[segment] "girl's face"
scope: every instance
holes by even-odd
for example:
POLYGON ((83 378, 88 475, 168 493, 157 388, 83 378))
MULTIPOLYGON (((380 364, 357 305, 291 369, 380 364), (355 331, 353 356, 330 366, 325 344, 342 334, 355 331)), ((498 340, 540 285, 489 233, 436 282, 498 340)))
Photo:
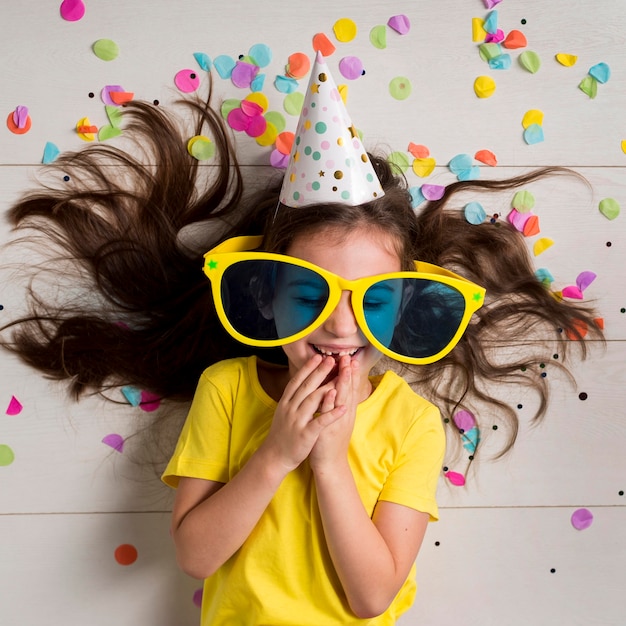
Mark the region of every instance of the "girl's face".
MULTIPOLYGON (((322 230, 310 236, 302 236, 295 239, 285 254, 305 260, 349 280, 385 273, 401 271, 401 262, 391 237, 379 230, 367 231, 362 227, 339 236, 330 229, 322 230)), ((370 390, 367 376, 382 354, 371 345, 359 329, 351 305, 349 292, 344 292, 339 303, 328 319, 308 336, 282 347, 289 360, 289 372, 291 377, 316 353, 335 355, 337 359, 340 355, 347 354, 360 363, 361 379, 364 390, 370 390)))

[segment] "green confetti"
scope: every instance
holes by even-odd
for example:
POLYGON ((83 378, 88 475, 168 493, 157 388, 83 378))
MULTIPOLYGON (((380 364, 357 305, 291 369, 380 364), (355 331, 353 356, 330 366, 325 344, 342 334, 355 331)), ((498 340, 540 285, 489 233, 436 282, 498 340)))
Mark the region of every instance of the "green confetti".
POLYGON ((304 94, 295 90, 294 92, 287 95, 284 100, 283 103, 284 110, 289 114, 295 116, 299 116, 304 102, 304 94))
POLYGON ((15 457, 13 451, 9 446, 4 444, 0 444, 0 466, 7 466, 13 463, 15 457))
POLYGON ((287 123, 285 118, 280 112, 276 111, 268 111, 264 116, 268 124, 272 124, 276 129, 277 133, 281 133, 286 129, 287 123))
POLYGON ((191 139, 188 144, 188 150, 191 156, 200 161, 211 159, 215 154, 215 144, 208 138, 201 136, 196 136, 191 139))
POLYGON ((536 73, 540 69, 541 63, 540 59, 537 53, 532 51, 523 51, 519 57, 519 61, 522 67, 531 73, 536 73))
POLYGON ((397 151, 390 153, 388 158, 388 162, 392 165, 396 167, 400 172, 405 173, 410 166, 409 158, 406 153, 397 151))
POLYGON ((606 198, 601 200, 599 204, 599 210, 607 219, 612 220, 618 217, 620 213, 620 205, 615 199, 611 198, 606 198))
POLYGON ((111 105, 105 105, 105 111, 109 120, 110 124, 115 128, 119 128, 123 117, 122 113, 119 107, 111 105))
POLYGON ((516 193, 513 198, 511 205, 514 208, 519 212, 524 213, 531 211, 535 205, 535 199, 532 193, 525 190, 521 190, 516 193))
POLYGON ((99 39, 93 44, 92 48, 95 55, 102 60, 109 61, 116 59, 119 54, 119 47, 115 42, 109 39, 99 39))
POLYGON ((412 89, 412 85, 408 78, 400 76, 391 80, 389 87, 389 91, 392 97, 397 100, 403 100, 409 97, 411 93, 412 89))
POLYGON ((370 41, 375 48, 381 49, 385 49, 387 46, 387 39, 386 41, 387 30, 385 25, 379 25, 373 27, 370 32, 369 37, 370 41))
POLYGON ((499 43, 484 43, 479 45, 478 49, 480 58, 486 62, 498 57, 502 54, 502 49, 499 43))
POLYGON ((121 135, 122 131, 119 127, 111 125, 102 125, 98 131, 98 141, 105 141, 121 135))
POLYGON ((226 119, 229 113, 233 110, 240 107, 242 101, 235 99, 225 99, 222 104, 220 111, 223 119, 226 119))
POLYGON ((596 79, 590 75, 586 75, 578 86, 580 90, 587 95, 592 99, 596 98, 597 92, 597 87, 598 83, 596 79))

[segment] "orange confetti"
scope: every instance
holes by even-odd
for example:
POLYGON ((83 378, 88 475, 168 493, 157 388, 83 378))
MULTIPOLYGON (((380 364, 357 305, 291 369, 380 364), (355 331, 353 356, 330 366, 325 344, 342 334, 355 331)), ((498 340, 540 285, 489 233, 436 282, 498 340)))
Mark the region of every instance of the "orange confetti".
POLYGON ((582 320, 574 320, 573 324, 573 328, 566 330, 566 334, 569 339, 575 341, 583 338, 587 335, 588 331, 588 327, 586 323, 582 320))
POLYGON ((479 161, 487 165, 492 166, 497 166, 497 159, 494 153, 488 150, 484 149, 485 150, 480 150, 476 152, 474 156, 475 160, 479 161))
POLYGON ((123 544, 118 546, 115 550, 114 555, 115 560, 121 565, 130 565, 135 562, 138 556, 137 549, 133 545, 129 544, 123 544))
POLYGON ((25 134, 31 129, 32 123, 31 117, 27 115, 24 126, 21 128, 15 123, 14 118, 14 112, 12 112, 8 115, 6 124, 8 129, 15 134, 25 134))
POLYGON ((533 214, 528 218, 524 224, 523 228, 523 232, 524 236, 529 237, 534 236, 540 233, 539 220, 537 216, 533 214))
POLYGON ((110 91, 109 94, 110 99, 117 105, 121 105, 131 101, 134 97, 134 92, 118 92, 110 91))
POLYGON ((317 52, 321 52, 324 57, 329 57, 335 52, 336 48, 334 44, 330 40, 324 33, 317 33, 313 38, 313 49, 317 52))
POLYGON ((426 146, 422 145, 415 144, 411 142, 408 147, 408 152, 417 159, 422 159, 430 157, 430 151, 426 146))
POLYGON ((526 47, 527 44, 527 40, 524 34, 521 31, 515 30, 510 31, 510 32, 502 43, 503 47, 510 49, 516 49, 526 47))
POLYGON ((97 133, 98 131, 98 127, 94 125, 81 125, 77 127, 77 132, 82 134, 91 133, 97 133))
POLYGON ((293 132, 288 131, 284 131, 276 137, 276 149, 283 154, 288 155, 290 154, 293 143, 295 136, 293 132))
POLYGON ((310 71, 310 62, 309 58, 305 53, 298 52, 289 56, 286 68, 286 75, 292 78, 299 79, 304 77, 310 71))

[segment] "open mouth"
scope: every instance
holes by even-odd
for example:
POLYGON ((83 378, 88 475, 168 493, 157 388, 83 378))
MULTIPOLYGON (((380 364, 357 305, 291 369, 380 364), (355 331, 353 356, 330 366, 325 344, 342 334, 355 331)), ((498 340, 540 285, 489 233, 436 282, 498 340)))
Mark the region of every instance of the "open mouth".
POLYGON ((342 356, 347 356, 354 357, 358 352, 363 349, 360 347, 356 348, 337 351, 332 351, 326 348, 324 348, 311 344, 312 347, 315 351, 323 356, 330 356, 334 358, 337 363, 342 356))

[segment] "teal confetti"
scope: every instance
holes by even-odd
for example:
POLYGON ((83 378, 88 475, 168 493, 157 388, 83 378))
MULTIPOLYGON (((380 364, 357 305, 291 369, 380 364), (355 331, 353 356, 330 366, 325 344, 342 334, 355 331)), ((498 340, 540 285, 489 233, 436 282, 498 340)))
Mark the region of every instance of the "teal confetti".
POLYGON ((236 66, 236 61, 231 57, 227 55, 220 55, 214 59, 214 66, 216 70, 221 78, 226 79, 230 78, 233 71, 236 66))
POLYGON ((51 142, 47 142, 45 145, 42 160, 42 164, 48 164, 53 162, 59 156, 60 152, 59 148, 55 144, 51 142))
POLYGON ((482 205, 478 202, 474 201, 467 204, 464 209, 464 215, 467 222, 474 225, 478 225, 483 223, 486 218, 486 212, 482 205))
POLYGON ((196 61, 202 70, 207 71, 205 72, 210 72, 212 64, 210 57, 205 53, 197 52, 193 54, 196 61))
POLYGON ((538 124, 532 124, 524 130, 523 136, 526 143, 530 145, 540 143, 544 141, 544 137, 543 128, 538 124))

